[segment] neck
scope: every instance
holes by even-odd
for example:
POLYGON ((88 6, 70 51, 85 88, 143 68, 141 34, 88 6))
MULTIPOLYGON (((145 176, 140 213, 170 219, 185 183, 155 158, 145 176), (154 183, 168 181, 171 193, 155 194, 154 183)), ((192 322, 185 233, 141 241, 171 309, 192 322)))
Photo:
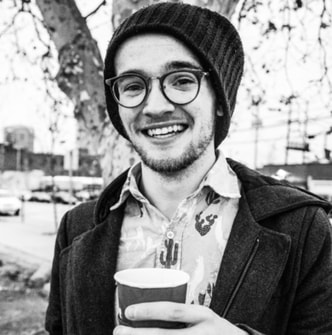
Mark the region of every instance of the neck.
POLYGON ((215 153, 211 154, 204 154, 190 166, 183 170, 172 174, 166 174, 168 175, 161 174, 151 169, 142 163, 142 176, 140 188, 143 194, 148 198, 150 202, 160 210, 167 218, 171 219, 181 201, 194 192, 198 187, 204 177, 213 165, 216 159, 215 153))

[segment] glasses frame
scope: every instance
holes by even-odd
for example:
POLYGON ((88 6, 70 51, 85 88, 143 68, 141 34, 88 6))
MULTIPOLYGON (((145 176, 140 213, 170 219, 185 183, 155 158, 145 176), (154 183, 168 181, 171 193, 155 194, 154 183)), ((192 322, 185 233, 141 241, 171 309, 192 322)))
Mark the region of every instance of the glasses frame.
POLYGON ((155 76, 147 77, 139 73, 134 72, 130 72, 117 76, 110 78, 105 80, 105 82, 110 88, 111 93, 113 97, 117 104, 125 108, 135 108, 139 106, 145 102, 150 93, 152 88, 151 83, 152 79, 159 79, 160 89, 164 97, 170 102, 177 105, 185 105, 194 101, 197 97, 200 91, 202 78, 209 75, 209 72, 204 71, 199 69, 177 69, 179 70, 174 70, 166 73, 161 76, 155 76), (187 102, 183 103, 178 103, 173 101, 168 97, 164 91, 163 83, 166 77, 170 75, 179 72, 187 72, 192 74, 196 77, 198 84, 197 92, 193 98, 187 102), (141 102, 139 104, 135 105, 129 107, 122 104, 118 99, 115 92, 115 87, 114 83, 119 79, 134 75, 137 76, 144 82, 146 90, 145 95, 141 102))

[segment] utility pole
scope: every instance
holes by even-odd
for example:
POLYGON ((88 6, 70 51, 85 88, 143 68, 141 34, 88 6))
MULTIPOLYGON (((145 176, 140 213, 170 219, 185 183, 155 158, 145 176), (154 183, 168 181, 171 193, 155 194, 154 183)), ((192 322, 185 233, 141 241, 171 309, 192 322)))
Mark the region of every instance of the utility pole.
MULTIPOLYGON (((304 122, 303 137, 303 143, 306 143, 308 138, 308 132, 307 134, 308 126, 308 106, 309 104, 307 100, 306 104, 306 108, 304 110, 305 118, 304 122)), ((303 150, 302 155, 302 164, 304 165, 306 162, 306 154, 305 150, 303 150)))
POLYGON ((254 116, 253 127, 255 128, 255 132, 254 149, 254 168, 257 169, 258 167, 258 153, 259 135, 259 131, 262 124, 259 116, 259 110, 260 109, 256 108, 256 112, 254 116))
POLYGON ((16 147, 16 171, 21 171, 21 149, 20 147, 16 147))
POLYGON ((73 197, 73 150, 69 150, 69 187, 70 203, 73 197))
POLYGON ((327 139, 328 135, 332 134, 332 125, 329 130, 324 133, 324 152, 325 158, 329 160, 330 162, 331 158, 331 149, 330 151, 327 147, 327 139))
POLYGON ((3 172, 5 169, 5 144, 3 143, 4 144, 0 144, 0 172, 3 172))
POLYGON ((292 119, 291 121, 292 113, 292 105, 290 101, 289 106, 288 113, 287 128, 286 143, 285 160, 285 165, 288 165, 288 154, 290 143, 290 137, 291 129, 292 119))

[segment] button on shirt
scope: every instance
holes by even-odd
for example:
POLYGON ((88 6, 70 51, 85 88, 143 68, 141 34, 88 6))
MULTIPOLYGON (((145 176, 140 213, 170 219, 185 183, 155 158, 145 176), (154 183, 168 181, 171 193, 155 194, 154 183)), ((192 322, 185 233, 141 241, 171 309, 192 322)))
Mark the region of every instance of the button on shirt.
POLYGON ((133 166, 129 172, 118 202, 110 210, 114 209, 125 203, 125 211, 121 233, 117 266, 117 271, 130 268, 151 267, 181 269, 190 275, 190 281, 187 296, 187 303, 191 303, 209 306, 223 255, 238 208, 240 196, 240 184, 236 175, 228 164, 221 151, 218 151, 216 161, 200 184, 197 190, 181 202, 173 216, 170 220, 148 201, 146 197, 141 193, 138 187, 141 176, 141 167, 140 163, 133 166))

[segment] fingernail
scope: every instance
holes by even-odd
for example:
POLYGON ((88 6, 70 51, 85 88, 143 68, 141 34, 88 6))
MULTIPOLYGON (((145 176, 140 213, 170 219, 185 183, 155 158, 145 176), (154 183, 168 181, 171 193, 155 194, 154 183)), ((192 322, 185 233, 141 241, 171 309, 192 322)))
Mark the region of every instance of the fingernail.
POLYGON ((135 312, 134 307, 130 306, 126 308, 125 313, 126 317, 129 319, 134 319, 135 315, 135 312))
POLYGON ((122 333, 121 329, 123 329, 121 327, 117 327, 114 329, 114 333, 112 334, 117 335, 121 335, 122 333))

